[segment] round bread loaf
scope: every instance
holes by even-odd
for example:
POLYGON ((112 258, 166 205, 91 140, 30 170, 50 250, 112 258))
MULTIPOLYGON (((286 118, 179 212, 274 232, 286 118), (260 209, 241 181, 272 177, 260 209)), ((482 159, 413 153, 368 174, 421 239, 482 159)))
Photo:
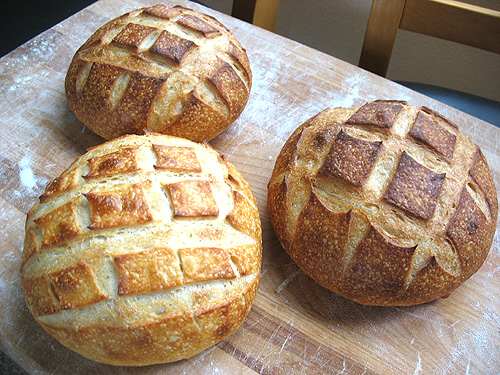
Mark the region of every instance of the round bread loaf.
POLYGON ((248 185, 234 166, 209 146, 170 136, 149 134, 124 136, 94 148, 78 159, 56 179, 48 185, 44 193, 28 214, 21 272, 22 284, 28 307, 38 322, 53 336, 69 348, 93 360, 116 365, 146 365, 188 358, 224 339, 240 325, 250 310, 259 285, 262 253, 261 227, 256 203, 248 185))
POLYGON ((182 137, 198 142, 214 138, 235 121, 244 109, 250 93, 252 76, 246 52, 230 31, 213 18, 185 8, 159 5, 130 12, 109 22, 96 31, 76 53, 68 69, 65 84, 66 95, 69 106, 76 115, 90 130, 107 139, 111 139, 126 134, 143 134, 145 130, 182 137))
POLYGON ((477 271, 486 258, 493 240, 498 214, 497 194, 491 172, 479 148, 451 122, 430 109, 415 107, 399 101, 373 101, 359 108, 343 109, 327 109, 303 124, 289 138, 278 157, 268 187, 268 205, 272 224, 282 245, 296 263, 310 276, 323 286, 340 295, 359 303, 373 305, 408 305, 419 304, 445 297, 477 271))

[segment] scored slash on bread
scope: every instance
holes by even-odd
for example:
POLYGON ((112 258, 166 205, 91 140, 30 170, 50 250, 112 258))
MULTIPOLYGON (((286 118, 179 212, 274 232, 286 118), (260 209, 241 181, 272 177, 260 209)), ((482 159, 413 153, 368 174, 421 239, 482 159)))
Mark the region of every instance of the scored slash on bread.
POLYGON ((145 130, 177 136, 199 142, 214 138, 239 117, 247 102, 251 87, 252 75, 248 58, 244 49, 227 28, 213 18, 179 6, 170 8, 163 4, 128 13, 109 22, 94 33, 76 52, 66 75, 65 88, 68 103, 73 112, 89 129, 107 139, 111 139, 126 134, 142 134, 145 130))
POLYGON ((298 127, 282 148, 268 186, 268 204, 272 223, 279 240, 295 262, 311 277, 327 288, 347 298, 364 304, 379 305, 414 305, 447 296, 480 268, 488 253, 493 239, 498 213, 498 204, 495 186, 487 163, 479 148, 450 121, 430 109, 413 107, 402 101, 375 101, 353 109, 327 109, 298 127))
POLYGON ((115 365, 143 365, 173 361, 190 357, 224 339, 240 325, 250 310, 259 285, 262 254, 262 233, 256 202, 247 183, 232 164, 207 144, 199 144, 180 138, 149 133, 143 136, 127 135, 93 148, 77 160, 45 189, 44 193, 28 214, 21 272, 22 285, 28 306, 36 319, 46 330, 65 345, 88 358, 115 365))

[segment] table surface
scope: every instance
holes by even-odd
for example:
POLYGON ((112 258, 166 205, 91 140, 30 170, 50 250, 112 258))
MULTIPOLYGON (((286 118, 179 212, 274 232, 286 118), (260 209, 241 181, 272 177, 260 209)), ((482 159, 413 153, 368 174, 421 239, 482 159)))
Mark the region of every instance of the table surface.
POLYGON ((19 272, 26 214, 46 185, 87 149, 104 142, 76 119, 66 104, 63 83, 67 68, 76 49, 101 25, 110 19, 134 9, 157 4, 156 0, 101 0, 52 28, 0 59, 1 94, 0 197, 0 286, 3 298, 0 308, 0 348, 30 373, 39 374, 316 374, 498 374, 500 370, 500 245, 498 228, 491 251, 482 268, 448 298, 419 306, 390 308, 363 306, 344 299, 322 288, 303 273, 281 247, 272 230, 266 205, 267 186, 277 154, 288 137, 302 122, 328 107, 353 107, 375 99, 403 99, 413 105, 433 108, 454 122, 481 147, 492 169, 496 184, 500 187, 500 129, 422 95, 330 56, 194 3, 180 0, 175 3, 212 15, 227 26, 247 50, 254 75, 251 96, 242 116, 226 131, 211 142, 212 146, 227 157, 242 173, 250 184, 258 203, 263 229, 263 257, 261 286, 250 314, 237 331, 224 341, 190 359, 170 364, 133 368, 107 366, 86 359, 60 345, 37 324, 28 311, 21 288, 19 272))

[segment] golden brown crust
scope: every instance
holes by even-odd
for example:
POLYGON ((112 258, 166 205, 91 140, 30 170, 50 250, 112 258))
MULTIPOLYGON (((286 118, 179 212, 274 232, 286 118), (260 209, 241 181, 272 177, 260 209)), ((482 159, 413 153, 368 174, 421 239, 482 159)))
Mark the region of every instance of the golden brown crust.
POLYGON ((282 180, 276 183, 269 184, 268 189, 268 206, 270 215, 270 219, 278 239, 285 249, 290 249, 291 243, 294 237, 288 233, 288 223, 290 215, 288 211, 290 206, 287 195, 288 189, 288 180, 285 174, 282 180))
POLYGON ((441 189, 446 173, 436 173, 422 165, 409 156, 407 152, 403 152, 397 169, 390 184, 385 197, 386 200, 399 208, 424 220, 431 218, 434 212, 441 189))
POLYGON ((398 246, 392 243, 372 226, 369 231, 356 248, 352 259, 345 272, 345 277, 342 283, 344 288, 347 290, 346 295, 349 298, 354 299, 362 297, 365 303, 373 304, 380 300, 390 300, 402 290, 404 290, 406 281, 408 277, 413 256, 416 246, 410 247, 398 246))
MULTIPOLYGON (((478 206, 471 195, 468 190, 464 187, 460 195, 456 210, 448 225, 446 235, 452 243, 455 249, 460 255, 460 260, 463 277, 468 278, 477 271, 484 261, 488 253, 489 248, 492 242, 495 226, 491 218, 487 218, 478 206)), ((496 214, 492 216, 496 217, 496 214)))
POLYGON ((409 305, 422 303, 447 296, 480 268, 488 253, 493 239, 498 213, 498 202, 494 182, 486 161, 479 149, 448 120, 432 110, 414 107, 400 101, 375 101, 353 109, 327 109, 298 127, 285 144, 277 160, 268 187, 268 205, 271 221, 278 238, 285 249, 304 271, 325 287, 345 297, 363 304, 380 305, 409 305))
POLYGON ((381 141, 370 142, 362 139, 358 139, 349 135, 345 131, 341 130, 338 134, 335 140, 334 145, 324 163, 318 173, 322 175, 338 177, 352 183, 357 186, 361 186, 369 175, 374 165, 381 147, 382 143, 381 141))
POLYGON ((234 206, 230 213, 226 216, 226 220, 236 229, 257 240, 259 238, 261 231, 261 225, 259 220, 253 215, 251 215, 251 207, 256 203, 249 200, 242 194, 235 190, 233 193, 234 206))
POLYGON ((187 217, 210 216, 216 216, 220 213, 214 198, 208 181, 192 180, 184 180, 184 181, 168 184, 166 186, 170 194, 174 211, 174 217, 187 217))
POLYGON ((449 131, 444 126, 440 126, 439 122, 434 120, 432 116, 427 115, 424 111, 420 111, 418 114, 416 119, 409 132, 409 135, 416 140, 430 147, 443 156, 448 160, 452 158, 456 141, 456 136, 449 131))
POLYGON ((130 173, 140 170, 136 158, 136 149, 132 148, 125 148, 116 152, 89 159, 90 172, 86 175, 82 177, 86 179, 97 178, 124 173, 130 173))
POLYGON ((110 364, 139 365, 173 361, 190 357, 228 336, 240 325, 250 309, 258 287, 262 253, 262 235, 257 206, 248 184, 234 166, 209 146, 174 137, 149 133, 143 136, 128 135, 95 147, 78 159, 54 182, 48 185, 42 199, 30 210, 27 220, 21 271, 22 284, 28 306, 35 317, 47 331, 68 347, 90 358, 110 364))
POLYGON ((147 130, 182 137, 198 142, 214 138, 239 117, 247 102, 250 93, 252 76, 248 59, 245 50, 230 32, 214 18, 180 7, 169 8, 163 4, 130 12, 112 20, 96 31, 76 53, 66 75, 65 87, 68 104, 77 117, 91 130, 109 140, 125 134, 142 134, 147 130))
POLYGON ((54 293, 59 301, 62 310, 74 309, 96 303, 108 297, 100 289, 96 283, 95 276, 89 264, 83 260, 73 266, 57 271, 49 273, 51 283, 54 293))
POLYGON ((60 303, 55 294, 48 274, 44 274, 39 276, 30 278, 22 278, 22 284, 26 301, 31 311, 34 316, 48 315, 57 313, 61 311, 60 303))
POLYGON ((232 279, 238 276, 237 275, 231 265, 229 253, 225 250, 220 248, 213 248, 206 247, 202 248, 187 248, 179 249, 179 255, 184 275, 184 283, 190 283, 221 279, 232 279))
POLYGON ((130 185, 123 185, 111 190, 107 189, 103 191, 93 190, 84 194, 90 206, 91 214, 91 221, 88 228, 93 230, 127 226, 139 225, 153 220, 150 208, 145 198, 142 184, 139 183, 130 185))
MULTIPOLYGON (((193 304, 194 312, 181 310, 170 314, 164 314, 146 324, 133 322, 128 326, 122 326, 105 322, 79 329, 77 336, 72 328, 59 327, 55 328, 42 322, 42 326, 53 336, 66 343, 68 347, 79 352, 89 358, 99 361, 105 355, 107 359, 107 363, 117 365, 141 363, 146 355, 151 363, 161 363, 166 357, 173 361, 188 358, 199 352, 200 342, 208 347, 214 345, 228 336, 236 329, 249 312, 251 304, 255 297, 259 280, 255 283, 249 283, 235 288, 235 293, 230 298, 220 299, 215 303, 209 300, 211 296, 207 294, 200 294, 193 304)), ((127 305, 122 305, 123 312, 127 312, 127 305)))
POLYGON ((396 118, 403 107, 401 102, 395 101, 373 101, 366 104, 358 109, 355 114, 350 117, 345 123, 349 125, 368 125, 383 128, 391 128, 394 124, 396 118))
POLYGON ((78 236, 81 232, 77 220, 76 203, 71 201, 44 215, 37 217, 34 221, 37 226, 42 233, 41 244, 40 242, 41 248, 46 248, 66 242, 78 236))
POLYGON ((182 284, 182 273, 176 252, 170 248, 155 248, 136 253, 121 254, 114 257, 114 261, 116 265, 119 276, 118 295, 136 294, 157 291, 172 288, 182 284))
POLYGON ((168 134, 198 141, 210 140, 211 137, 202 138, 199 134, 209 134, 214 127, 214 124, 225 124, 227 116, 225 112, 222 112, 220 108, 213 107, 202 100, 196 88, 189 94, 189 98, 183 109, 181 114, 168 126, 168 134), (197 126, 192 126, 193 123, 197 123, 197 126))
POLYGON ((305 270, 313 270, 318 274, 319 282, 323 285, 328 285, 330 281, 340 277, 343 271, 344 264, 343 260, 346 255, 344 250, 347 243, 349 232, 349 227, 351 220, 351 211, 343 213, 334 212, 327 208, 315 193, 313 188, 311 192, 310 200, 301 212, 297 221, 296 231, 290 249, 290 253, 294 259, 299 259, 299 265, 305 270), (329 250, 333 248, 335 252, 329 250))
POLYGON ((201 168, 194 152, 191 148, 185 147, 158 145, 153 144, 154 150, 158 157, 158 161, 154 166, 155 168, 171 170, 172 171, 177 171, 194 172, 198 173, 202 172, 201 168))

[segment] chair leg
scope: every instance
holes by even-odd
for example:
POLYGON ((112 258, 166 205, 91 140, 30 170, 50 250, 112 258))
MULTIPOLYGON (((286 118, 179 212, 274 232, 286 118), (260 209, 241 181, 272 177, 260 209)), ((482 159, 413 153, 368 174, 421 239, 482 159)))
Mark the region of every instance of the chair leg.
POLYGON ((232 13, 231 15, 234 17, 249 23, 253 23, 254 13, 257 0, 233 0, 232 13))
POLYGON ((274 31, 276 23, 279 5, 279 0, 233 0, 232 16, 260 27, 272 31, 274 31))
POLYGON ((358 66, 365 69, 382 76, 386 76, 396 37, 405 4, 405 0, 373 0, 367 28, 358 66))

